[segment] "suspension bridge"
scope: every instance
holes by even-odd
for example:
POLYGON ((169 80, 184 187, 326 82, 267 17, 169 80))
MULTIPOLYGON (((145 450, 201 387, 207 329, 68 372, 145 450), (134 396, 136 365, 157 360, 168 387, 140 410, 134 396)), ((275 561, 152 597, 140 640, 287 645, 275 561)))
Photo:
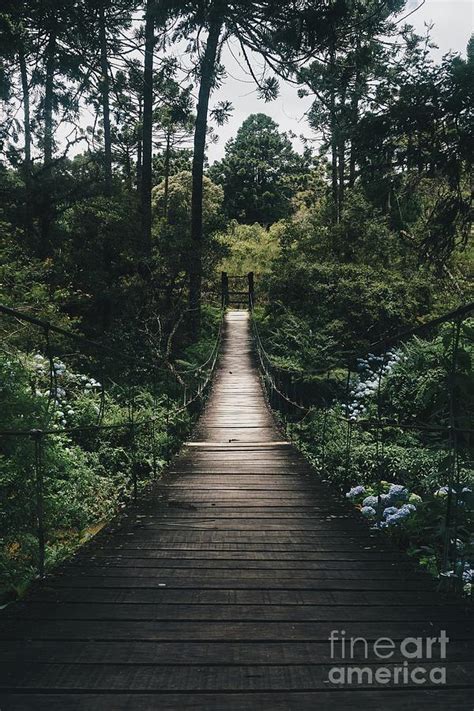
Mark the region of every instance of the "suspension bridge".
MULTIPOLYGON (((248 310, 227 311, 210 395, 192 435, 149 497, 128 508, 128 513, 95 537, 77 556, 31 590, 24 600, 9 606, 0 616, 0 707, 3 711, 23 709, 133 710, 230 709, 235 710, 394 709, 473 709, 473 624, 458 598, 439 593, 435 581, 390 544, 383 532, 371 530, 356 511, 319 478, 305 459, 284 436, 268 406, 259 371, 267 368, 257 342, 257 360, 248 310), (425 669, 414 678, 409 675, 416 668, 425 669), (349 668, 357 669, 351 679, 345 676, 349 668), (444 668, 445 684, 439 678, 444 668)), ((283 386, 272 379, 273 386, 281 396, 283 386)))

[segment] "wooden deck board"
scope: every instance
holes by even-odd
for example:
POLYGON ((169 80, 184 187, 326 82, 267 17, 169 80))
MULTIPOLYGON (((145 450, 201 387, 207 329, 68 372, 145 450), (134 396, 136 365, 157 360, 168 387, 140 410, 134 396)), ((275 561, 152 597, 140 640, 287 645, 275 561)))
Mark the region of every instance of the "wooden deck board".
MULTIPOLYGON (((267 408, 252 359, 248 320, 245 312, 229 312, 223 350, 211 397, 190 441, 175 460, 152 497, 130 511, 77 554, 76 558, 30 592, 26 599, 0 614, 0 710, 12 710, 165 711, 187 709, 288 711, 414 709, 472 711, 474 658, 473 625, 460 602, 436 591, 436 585, 378 533, 370 531, 351 506, 317 478, 311 467, 282 436, 267 408), (331 666, 349 663, 332 655, 328 638, 332 630, 345 630, 347 635, 373 639, 436 636, 444 629, 450 638, 446 662, 447 686, 402 686, 331 686, 327 679, 331 666)), ((374 665, 380 661, 357 648, 352 663, 374 665)), ((385 666, 404 662, 399 649, 385 666)), ((437 648, 432 659, 423 661, 425 667, 440 661, 437 648)))
POLYGON ((62 693, 4 694, 2 707, 11 711, 63 711, 68 708, 77 711, 222 711, 327 711, 354 711, 359 708, 365 711, 379 711, 394 709, 425 711, 472 711, 472 702, 468 701, 469 689, 410 690, 335 691, 267 692, 255 692, 248 688, 237 693, 213 693, 206 690, 195 691, 191 693, 136 693, 68 694, 62 693))

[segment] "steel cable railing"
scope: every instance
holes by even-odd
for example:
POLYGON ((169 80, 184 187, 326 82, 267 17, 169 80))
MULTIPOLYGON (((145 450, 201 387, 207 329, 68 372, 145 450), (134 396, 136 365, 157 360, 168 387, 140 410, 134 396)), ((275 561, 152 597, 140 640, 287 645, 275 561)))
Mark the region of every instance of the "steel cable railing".
POLYGON ((44 448, 47 440, 62 435, 74 437, 88 433, 93 436, 122 430, 125 434, 131 459, 131 485, 133 500, 137 500, 139 486, 138 463, 135 458, 137 435, 147 433, 154 479, 158 473, 157 439, 160 427, 164 433, 165 447, 165 461, 170 461, 172 454, 170 443, 171 432, 180 416, 205 398, 215 370, 221 342, 224 312, 222 310, 218 331, 210 354, 204 363, 189 370, 188 374, 194 374, 194 382, 178 381, 175 376, 170 383, 171 372, 164 363, 153 362, 145 366, 140 359, 114 347, 84 337, 60 326, 1 304, 0 312, 17 322, 29 324, 40 331, 44 340, 44 363, 47 363, 48 397, 41 421, 37 421, 33 427, 25 428, 0 429, 0 439, 22 438, 33 443, 33 469, 36 529, 35 533, 38 547, 36 564, 40 578, 44 575, 48 527, 45 518, 45 475, 44 448), (94 380, 96 390, 100 389, 99 403, 96 422, 74 426, 59 425, 53 420, 58 408, 60 388, 58 373, 59 368, 52 341, 52 334, 56 334, 67 341, 71 341, 82 347, 81 355, 86 357, 86 348, 94 352, 92 370, 100 371, 102 375, 100 382, 94 380), (109 378, 109 385, 127 413, 123 422, 105 423, 106 403, 105 375, 106 365, 111 363, 120 369, 124 385, 117 383, 115 379, 109 378), (151 406, 140 408, 137 401, 138 396, 139 378, 148 378, 153 394, 153 402, 151 406), (167 390, 175 391, 177 386, 181 393, 181 406, 167 390), (105 364, 104 357, 109 359, 105 364))
POLYGON ((222 308, 217 336, 210 354, 204 363, 194 368, 180 371, 175 371, 182 376, 191 374, 197 377, 197 386, 195 392, 188 398, 188 387, 185 383, 183 405, 175 413, 180 413, 199 399, 203 397, 211 383, 215 370, 220 350, 224 325, 224 320, 225 310, 222 308))

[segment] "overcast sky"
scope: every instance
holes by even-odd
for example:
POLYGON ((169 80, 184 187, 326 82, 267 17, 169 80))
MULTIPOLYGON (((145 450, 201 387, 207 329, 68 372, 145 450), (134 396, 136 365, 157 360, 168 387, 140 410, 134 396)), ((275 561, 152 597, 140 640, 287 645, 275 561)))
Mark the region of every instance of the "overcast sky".
MULTIPOLYGON (((282 130, 289 131, 311 137, 311 133, 304 117, 305 112, 311 104, 311 98, 300 99, 294 87, 288 84, 281 85, 280 95, 277 100, 269 103, 259 100, 253 83, 241 68, 228 49, 222 57, 228 73, 228 76, 224 86, 212 95, 211 105, 222 99, 229 99, 233 103, 234 111, 228 125, 218 128, 219 142, 208 147, 207 154, 211 163, 223 155, 226 141, 235 134, 242 122, 249 114, 260 112, 270 115, 279 125, 282 130)), ((406 20, 422 35, 425 31, 424 23, 433 24, 432 37, 439 49, 433 51, 435 58, 439 59, 451 49, 464 55, 468 41, 473 30, 473 19, 474 3, 470 0, 426 0, 425 4, 406 20)), ((421 1, 410 0, 404 14, 419 6, 421 1)), ((233 53, 239 59, 239 54, 237 48, 232 46, 233 53)), ((301 146, 300 141, 294 141, 297 148, 301 146)))

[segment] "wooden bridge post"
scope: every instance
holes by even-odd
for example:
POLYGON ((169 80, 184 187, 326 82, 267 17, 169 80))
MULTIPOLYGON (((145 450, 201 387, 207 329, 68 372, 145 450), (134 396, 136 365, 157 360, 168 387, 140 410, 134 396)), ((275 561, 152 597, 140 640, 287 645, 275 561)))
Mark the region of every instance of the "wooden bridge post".
POLYGON ((249 271, 248 276, 248 280, 249 302, 249 310, 252 311, 254 302, 254 273, 249 271))
POLYGON ((222 308, 226 308, 229 304, 229 287, 228 276, 226 272, 221 272, 221 302, 222 308))

